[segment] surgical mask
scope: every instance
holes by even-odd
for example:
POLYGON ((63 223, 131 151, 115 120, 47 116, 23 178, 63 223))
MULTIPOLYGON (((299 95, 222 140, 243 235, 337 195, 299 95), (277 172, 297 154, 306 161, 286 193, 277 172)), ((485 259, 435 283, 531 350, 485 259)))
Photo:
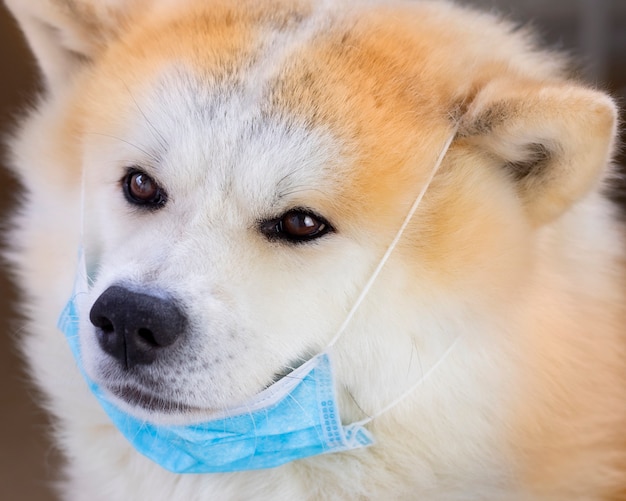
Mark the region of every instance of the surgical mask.
POLYGON ((160 425, 136 418, 115 405, 104 390, 86 374, 82 364, 79 337, 79 317, 75 297, 87 289, 87 276, 82 249, 74 293, 61 314, 58 327, 65 334, 77 363, 92 392, 116 427, 138 451, 166 469, 175 473, 214 473, 271 468, 299 459, 321 454, 354 450, 372 445, 375 441, 365 426, 371 420, 390 409, 426 380, 453 348, 454 342, 434 366, 413 385, 373 416, 359 422, 347 425, 342 425, 336 393, 332 356, 333 347, 348 326, 397 244, 440 165, 456 133, 456 127, 447 141, 430 175, 393 240, 332 340, 323 351, 263 391, 237 407, 212 416, 209 420, 187 425, 160 425))

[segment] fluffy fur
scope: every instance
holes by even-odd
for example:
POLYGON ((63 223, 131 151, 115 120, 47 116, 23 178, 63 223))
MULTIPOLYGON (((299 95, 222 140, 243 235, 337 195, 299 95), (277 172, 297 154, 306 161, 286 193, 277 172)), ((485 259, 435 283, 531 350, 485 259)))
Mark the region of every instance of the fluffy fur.
POLYGON ((443 2, 275 0, 7 0, 41 65, 46 90, 12 139, 13 166, 25 185, 26 197, 9 237, 10 259, 23 291, 30 326, 21 346, 57 424, 56 438, 67 459, 59 489, 66 500, 422 499, 433 500, 626 500, 626 311, 624 243, 612 208, 602 195, 615 136, 616 108, 608 96, 568 79, 561 57, 537 49, 529 35, 496 18, 443 2), (343 419, 348 423, 381 409, 436 363, 455 337, 459 344, 426 383, 368 426, 378 442, 367 450, 310 458, 267 471, 176 476, 137 454, 108 421, 79 374, 56 320, 72 289, 81 224, 93 285, 82 305, 81 344, 88 373, 106 387, 131 386, 155 398, 148 408, 129 398, 119 403, 140 417, 162 422, 186 422, 254 395, 282 373, 323 348, 335 333, 425 180, 454 124, 460 127, 451 148, 399 246, 335 350, 343 419), (189 319, 185 339, 167 360, 129 372, 102 350, 87 318, 92 304, 112 283, 176 299, 189 319), (266 236, 260 224, 301 207, 324 218, 335 230, 303 244, 266 236), (167 204, 147 211, 125 199, 123 185, 128 167, 142 170, 167 192, 167 204), (84 183, 85 207, 80 206, 81 179, 84 183))

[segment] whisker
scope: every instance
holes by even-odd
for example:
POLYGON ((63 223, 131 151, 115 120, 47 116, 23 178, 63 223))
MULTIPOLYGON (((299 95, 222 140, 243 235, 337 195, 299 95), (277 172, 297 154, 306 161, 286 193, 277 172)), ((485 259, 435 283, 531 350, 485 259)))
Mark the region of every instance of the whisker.
POLYGON ((410 374, 410 370, 413 363, 413 354, 415 353, 420 370, 420 377, 423 377, 424 373, 423 367, 419 351, 416 345, 415 339, 411 338, 411 350, 409 362, 407 369, 407 379, 410 374))
POLYGON ((298 187, 289 191, 285 191, 278 193, 278 197, 280 198, 284 198, 298 193, 307 192, 317 192, 321 194, 325 194, 323 190, 317 188, 307 187, 298 187))
POLYGON ((157 140, 160 146, 164 150, 168 150, 168 143, 165 138, 152 123, 139 105, 137 101, 126 82, 122 80, 122 81, 135 105, 141 114, 148 125, 153 135, 157 140))
POLYGON ((371 418, 372 416, 362 408, 350 390, 346 385, 344 385, 344 389, 359 411, 367 418, 371 418))
POLYGON ((296 169, 287 173, 275 184, 279 186, 292 176, 304 169, 307 165, 301 165, 296 169))
POLYGON ((154 154, 140 147, 135 144, 117 136, 109 134, 103 133, 92 132, 88 134, 99 136, 111 138, 117 140, 130 146, 136 149, 153 160, 155 163, 159 163, 161 159, 154 154))

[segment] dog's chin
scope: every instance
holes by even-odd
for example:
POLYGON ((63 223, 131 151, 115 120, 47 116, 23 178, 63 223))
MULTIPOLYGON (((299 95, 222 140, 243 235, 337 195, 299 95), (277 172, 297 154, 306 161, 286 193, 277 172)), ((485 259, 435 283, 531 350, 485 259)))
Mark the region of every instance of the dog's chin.
POLYGON ((167 399, 136 387, 125 385, 127 386, 107 387, 108 392, 112 396, 111 400, 122 410, 140 419, 157 424, 179 425, 198 422, 211 416, 211 411, 176 401, 167 399))
MULTIPOLYGON (((136 418, 159 425, 182 425, 198 423, 213 419, 224 414, 215 408, 205 408, 196 406, 177 400, 173 397, 169 397, 157 394, 154 390, 144 388, 139 384, 104 382, 99 383, 108 395, 108 399, 118 408, 136 418)), ((266 389, 282 379, 310 357, 304 357, 289 365, 284 370, 276 372, 268 384, 258 390, 260 391, 266 389)))

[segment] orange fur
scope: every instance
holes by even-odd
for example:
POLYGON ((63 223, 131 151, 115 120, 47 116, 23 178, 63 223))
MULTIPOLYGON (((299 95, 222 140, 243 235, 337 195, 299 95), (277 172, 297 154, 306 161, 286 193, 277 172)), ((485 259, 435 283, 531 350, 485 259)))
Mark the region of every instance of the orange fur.
MULTIPOLYGON (((53 93, 27 121, 14 147, 26 183, 35 195, 15 234, 26 251, 14 258, 48 325, 68 284, 78 229, 67 230, 63 216, 77 206, 80 172, 86 172, 88 206, 113 193, 100 208, 100 223, 115 235, 100 235, 104 255, 116 263, 116 247, 137 246, 137 267, 153 258, 146 275, 155 281, 171 262, 180 267, 165 278, 197 285, 193 299, 209 297, 233 314, 222 322, 257 347, 249 363, 230 361, 224 374, 241 376, 232 386, 243 393, 265 381, 248 376, 257 362, 269 374, 326 340, 325 335, 342 319, 351 295, 385 249, 432 170, 446 139, 458 125, 458 134, 389 265, 338 351, 340 386, 350 416, 382 407, 389 389, 407 385, 405 348, 415 349, 420 363, 438 358, 433 348, 458 335, 462 345, 434 381, 371 424, 382 446, 362 454, 316 458, 257 476, 253 473, 226 479, 190 477, 163 480, 183 498, 197 487, 232 495, 341 497, 429 495, 444 500, 456 499, 480 474, 484 496, 507 492, 516 500, 626 500, 626 270, 623 238, 601 192, 615 137, 615 107, 608 97, 567 78, 562 58, 536 49, 529 35, 516 33, 503 21, 442 2, 360 5, 274 0, 101 3, 77 0, 49 2, 51 19, 67 30, 57 52, 46 53, 37 30, 32 36, 33 50, 68 64, 42 64, 53 93), (197 147, 201 161, 166 171, 179 211, 167 227, 167 209, 131 217, 118 188, 125 168, 136 166, 134 155, 100 163, 100 155, 122 144, 149 157, 140 140, 127 140, 134 129, 156 135, 143 106, 153 106, 157 117, 167 115, 154 88, 194 96, 208 89, 227 103, 235 91, 280 139, 277 123, 297 130, 302 144, 331 145, 324 165, 302 162, 309 171, 283 203, 320 212, 337 230, 317 246, 295 248, 271 242, 258 232, 259 221, 281 208, 265 185, 300 173, 289 157, 276 159, 254 158, 243 171, 223 160, 224 185, 239 187, 246 196, 221 191, 205 132, 222 133, 192 116, 175 134, 198 133, 180 156, 197 147), (49 229, 35 218, 43 212, 52 222, 49 229), (229 325, 248 316, 252 319, 240 329, 229 325), (492 477, 479 466, 501 467, 492 477), (51 299, 40 295, 46 287, 56 291, 51 299), (273 165, 285 159, 287 175, 273 165), (42 201, 49 188, 58 199, 42 201), (69 67, 72 71, 65 81, 58 76, 69 67), (265 203, 249 209, 255 196, 265 203), (251 286, 247 275, 262 277, 251 286)), ((116 494, 129 492, 159 473, 122 447, 108 450, 112 464, 133 464, 138 476, 103 468, 93 475, 116 494)), ((102 424, 99 408, 89 407, 68 449, 77 456, 94 425, 98 438, 84 447, 103 448, 113 430, 102 424)), ((54 398, 52 408, 69 429, 79 417, 64 418, 72 398, 52 381, 53 363, 40 356, 49 366, 36 377, 54 398)), ((246 108, 219 108, 235 125, 211 147, 240 148, 237 136, 246 108)), ((28 6, 11 1, 25 28, 32 25, 28 6)), ((76 467, 74 486, 83 484, 82 463, 76 467)), ((158 156, 140 167, 157 171, 158 156)), ((212 354, 206 370, 220 360, 212 354)), ((95 224, 87 231, 96 234, 102 229, 95 224)))

